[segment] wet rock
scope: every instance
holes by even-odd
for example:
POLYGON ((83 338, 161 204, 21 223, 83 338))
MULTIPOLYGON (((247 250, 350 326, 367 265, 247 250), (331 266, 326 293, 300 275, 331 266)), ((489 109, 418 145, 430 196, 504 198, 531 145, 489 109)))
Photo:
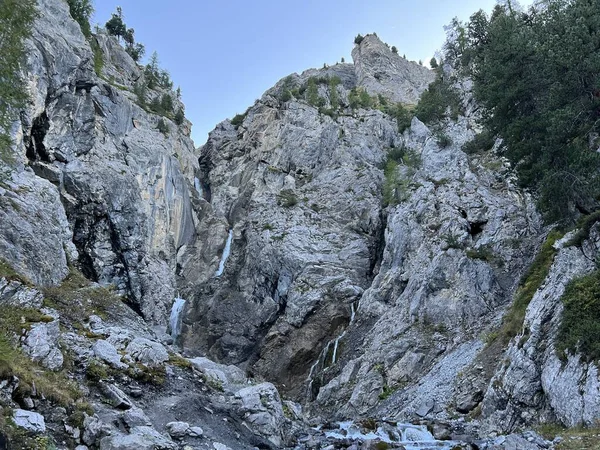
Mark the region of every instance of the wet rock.
POLYGON ((46 427, 44 417, 40 414, 35 412, 19 409, 13 410, 13 420, 16 426, 20 427, 28 431, 36 433, 43 433, 46 431, 46 427))

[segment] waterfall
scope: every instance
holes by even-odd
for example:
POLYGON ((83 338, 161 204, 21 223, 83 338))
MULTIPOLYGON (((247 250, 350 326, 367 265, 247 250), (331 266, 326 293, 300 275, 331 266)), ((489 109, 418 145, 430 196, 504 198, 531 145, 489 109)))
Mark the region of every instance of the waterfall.
POLYGON ((318 370, 322 370, 328 367, 327 362, 327 357, 332 344, 333 346, 332 356, 330 365, 334 365, 337 361, 339 343, 344 337, 348 329, 355 319, 356 314, 355 305, 351 303, 351 315, 349 324, 339 336, 328 342, 312 365, 306 382, 308 383, 308 396, 310 397, 314 380, 313 377, 318 370))
POLYGON ((202 187, 200 181, 197 177, 194 177, 194 186, 196 190, 201 198, 203 197, 203 192, 202 187))
POLYGON ((178 297, 175 300, 172 307, 169 321, 171 333, 170 333, 174 340, 178 340, 177 339, 181 331, 182 323, 182 315, 186 300, 178 297))
POLYGON ((225 265, 226 262, 230 254, 231 245, 233 237, 233 230, 231 229, 228 236, 223 252, 219 266, 215 274, 215 277, 220 277, 223 273, 225 265))
POLYGON ((363 441, 376 440, 391 444, 393 443, 400 444, 407 450, 449 450, 455 447, 460 442, 452 441, 437 441, 424 425, 416 425, 399 423, 394 426, 387 424, 381 424, 374 430, 362 432, 360 427, 352 421, 337 422, 337 428, 325 432, 325 436, 329 438, 365 442, 363 441))

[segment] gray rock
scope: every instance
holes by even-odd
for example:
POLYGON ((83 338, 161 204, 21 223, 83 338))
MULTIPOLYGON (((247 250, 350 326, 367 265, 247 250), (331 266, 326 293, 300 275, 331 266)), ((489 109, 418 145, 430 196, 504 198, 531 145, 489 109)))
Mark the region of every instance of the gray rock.
POLYGON ((43 301, 43 296, 39 290, 27 286, 17 281, 10 281, 4 278, 0 278, 0 304, 9 306, 13 306, 27 308, 41 308, 43 301))
POLYGON ((13 420, 16 425, 29 431, 36 433, 43 433, 46 431, 46 427, 44 417, 40 414, 35 412, 19 409, 13 410, 13 420))
POLYGON ((213 446, 214 450, 232 450, 231 448, 221 443, 217 442, 213 442, 213 446))
POLYGON ((245 420, 252 429, 268 439, 277 446, 281 446, 283 441, 282 436, 284 418, 283 407, 277 389, 270 383, 261 383, 261 384, 241 389, 235 394, 240 403, 240 411, 244 416, 245 420))
POLYGON ((401 102, 407 104, 416 104, 422 93, 435 78, 434 72, 414 62, 410 62, 394 52, 375 35, 369 34, 352 50, 352 54, 360 86, 365 88, 369 94, 374 95, 381 94, 394 102, 401 102))
POLYGON ((189 433, 190 429, 190 425, 185 422, 168 422, 166 426, 167 431, 171 437, 176 439, 180 439, 184 437, 189 433))
POLYGON ((83 426, 84 426, 82 439, 85 444, 92 446, 97 443, 104 433, 103 432, 103 422, 96 417, 91 417, 86 415, 84 419, 83 426))
POLYGON ((130 342, 125 351, 128 354, 135 360, 147 366, 152 367, 158 366, 167 361, 169 358, 168 352, 162 344, 143 338, 136 338, 130 342))
POLYGON ((132 408, 133 405, 124 392, 114 385, 109 383, 102 382, 100 385, 100 389, 107 400, 114 408, 126 410, 132 408))
POLYGON ((193 426, 195 427, 190 427, 188 431, 189 436, 194 437, 199 437, 203 436, 204 432, 202 428, 197 426, 193 426))
POLYGON ((216 363, 205 357, 197 357, 189 360, 193 367, 211 380, 222 385, 222 387, 231 391, 235 391, 237 386, 238 387, 245 384, 247 379, 243 371, 234 365, 226 365, 216 363))
POLYGON ((48 323, 37 323, 32 325, 23 344, 23 350, 29 355, 32 360, 40 362, 45 367, 51 370, 58 370, 62 367, 64 359, 61 351, 59 347, 58 340, 60 332, 58 319, 48 323))
POLYGON ((428 415, 429 413, 433 411, 435 404, 433 401, 429 400, 421 404, 421 406, 414 412, 420 417, 424 417, 428 415))
POLYGON ((132 407, 132 408, 124 412, 121 417, 122 420, 128 429, 138 426, 151 426, 152 424, 149 418, 141 408, 136 407, 132 407))
POLYGON ((169 439, 159 433, 153 427, 140 426, 132 428, 129 434, 116 433, 113 435, 102 438, 99 448, 101 450, 174 450, 179 447, 169 439))
POLYGON ((121 361, 121 357, 114 346, 107 341, 100 339, 95 342, 92 348, 96 357, 107 363, 112 367, 118 369, 126 369, 128 366, 121 361))

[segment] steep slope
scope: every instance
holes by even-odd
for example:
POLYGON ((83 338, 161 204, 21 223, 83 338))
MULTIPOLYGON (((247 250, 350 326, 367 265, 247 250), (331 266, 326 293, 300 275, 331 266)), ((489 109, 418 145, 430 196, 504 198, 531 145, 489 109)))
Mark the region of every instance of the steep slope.
MULTIPOLYGON (((146 111, 133 93, 135 83, 143 82, 143 73, 113 38, 101 34, 95 37, 100 49, 95 56, 75 21, 70 19, 68 7, 63 1, 41 1, 38 8, 43 12, 36 24, 28 55, 29 68, 28 81, 33 103, 23 115, 17 143, 18 167, 5 182, 8 188, 3 195, 7 202, 11 192, 29 192, 23 198, 30 207, 19 209, 17 199, 14 208, 3 208, 6 222, 16 226, 2 228, 0 240, 4 258, 32 280, 44 285, 56 285, 67 273, 67 262, 78 262, 88 277, 103 284, 114 284, 148 320, 164 324, 176 287, 174 275, 177 250, 195 240, 195 215, 190 202, 190 190, 198 163, 189 133, 190 123, 179 125, 146 111), (163 134, 157 128, 158 120, 167 120, 170 131, 163 134), (106 62, 99 76, 94 72, 94 61, 99 59, 106 62), (38 239, 43 234, 49 235, 47 240, 38 239)), ((155 96, 170 95, 177 104, 174 92, 148 91, 148 102, 155 96)))
MULTIPOLYGON (((421 92, 433 77, 429 71, 394 54, 374 36, 368 36, 363 42, 355 65, 341 64, 288 77, 270 90, 248 110, 239 125, 226 121, 217 126, 201 150, 200 165, 204 198, 209 201, 215 214, 226 218, 232 233, 231 253, 222 274, 216 275, 217 267, 187 264, 182 276, 190 282, 194 300, 186 316, 185 347, 191 351, 207 354, 225 362, 246 365, 251 372, 277 382, 296 394, 324 344, 342 330, 349 321, 353 306, 370 284, 381 253, 380 243, 384 224, 382 201, 383 169, 388 149, 403 146, 395 119, 376 109, 351 110, 348 99, 362 86, 358 79, 358 67, 387 72, 400 78, 408 66, 418 82, 406 81, 414 92, 421 92), (397 60, 398 68, 382 64, 375 51, 397 60), (321 107, 311 102, 310 87, 320 98, 321 107)), ((220 229, 222 244, 227 240, 227 230, 220 229)))

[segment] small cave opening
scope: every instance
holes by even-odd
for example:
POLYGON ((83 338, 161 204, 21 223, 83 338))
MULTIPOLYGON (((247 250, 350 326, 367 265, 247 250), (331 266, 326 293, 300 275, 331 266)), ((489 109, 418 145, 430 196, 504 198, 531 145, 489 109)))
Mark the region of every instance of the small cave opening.
POLYGON ((33 119, 31 133, 26 146, 26 156, 31 161, 36 161, 40 160, 46 162, 50 162, 49 155, 43 143, 45 137, 50 127, 49 120, 45 111, 41 115, 33 119))
POLYGON ((476 237, 483 232, 486 224, 487 224, 487 220, 482 221, 470 222, 469 223, 469 234, 474 238, 476 237))

